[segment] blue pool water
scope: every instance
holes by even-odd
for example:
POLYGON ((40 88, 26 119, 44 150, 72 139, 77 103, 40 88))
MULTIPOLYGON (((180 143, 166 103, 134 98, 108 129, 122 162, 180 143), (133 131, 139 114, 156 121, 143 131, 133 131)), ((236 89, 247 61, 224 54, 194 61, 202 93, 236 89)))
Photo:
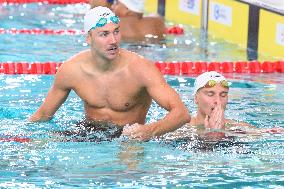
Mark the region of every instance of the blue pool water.
MULTIPOLYGON (((153 140, 144 143, 132 141, 121 138, 112 141, 92 142, 64 142, 65 138, 56 136, 54 132, 73 128, 76 122, 83 119, 83 108, 81 100, 73 92, 62 107, 58 110, 53 120, 46 123, 29 123, 25 120, 39 107, 53 81, 53 76, 45 75, 0 75, 0 129, 0 138, 8 138, 14 136, 33 139, 28 143, 8 142, 0 142, 0 188, 191 188, 283 188, 284 184, 284 145, 283 134, 266 134, 259 136, 243 135, 236 138, 233 142, 215 145, 209 144, 209 148, 202 148, 193 141, 185 139, 161 140, 153 140)), ((284 127, 284 79, 283 74, 232 74, 226 75, 232 83, 229 96, 230 99, 226 116, 229 118, 248 122, 259 128, 284 127)), ((162 60, 166 61, 179 60, 246 60, 246 54, 244 49, 217 39, 211 38, 205 43, 198 31, 188 27, 184 36, 168 36, 165 45, 122 44, 125 48, 135 51, 153 60, 162 60)), ((9 35, 1 33, 0 38, 0 62, 11 61, 62 61, 80 50, 87 48, 84 44, 84 36, 9 35)), ((47 28, 62 29, 67 28, 80 29, 82 23, 80 11, 87 7, 75 5, 66 7, 60 6, 31 4, 24 6, 2 6, 0 13, 0 28, 47 28), (35 13, 39 16, 34 18, 35 13)), ((196 111, 192 95, 194 78, 181 76, 165 76, 169 84, 177 91, 192 114, 196 111)), ((147 122, 152 122, 164 116, 166 112, 153 103, 147 116, 147 122)), ((192 136, 188 131, 187 135, 192 136)))

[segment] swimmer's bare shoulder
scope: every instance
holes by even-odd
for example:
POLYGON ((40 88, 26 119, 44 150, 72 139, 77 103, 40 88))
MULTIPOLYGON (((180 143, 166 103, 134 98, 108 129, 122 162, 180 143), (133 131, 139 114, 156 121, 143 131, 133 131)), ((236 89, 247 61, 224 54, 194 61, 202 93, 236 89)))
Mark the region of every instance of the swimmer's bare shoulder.
POLYGON ((133 52, 129 52, 127 53, 131 53, 131 57, 130 61, 129 70, 130 71, 141 79, 146 80, 156 80, 153 78, 150 77, 152 76, 161 76, 161 74, 160 72, 152 61, 149 60, 144 57, 133 52))
POLYGON ((164 33, 166 27, 165 25, 164 18, 160 16, 145 16, 147 17, 143 17, 142 21, 145 23, 143 23, 144 27, 145 27, 154 26, 152 27, 151 27, 153 31, 153 29, 155 29, 153 34, 160 34, 164 33))
POLYGON ((86 51, 82 51, 69 58, 69 59, 65 61, 63 65, 62 65, 58 71, 61 71, 65 73, 63 74, 69 74, 65 72, 73 73, 77 71, 75 70, 79 70, 77 69, 82 66, 82 64, 90 61, 90 58, 91 54, 90 50, 84 50, 86 51))
POLYGON ((57 72, 55 76, 55 84, 63 84, 66 86, 64 87, 73 88, 71 87, 77 83, 73 83, 75 82, 78 82, 81 74, 80 73, 81 68, 83 63, 87 61, 89 56, 90 56, 90 51, 88 50, 84 51, 83 51, 73 56, 64 62, 60 67, 57 72))

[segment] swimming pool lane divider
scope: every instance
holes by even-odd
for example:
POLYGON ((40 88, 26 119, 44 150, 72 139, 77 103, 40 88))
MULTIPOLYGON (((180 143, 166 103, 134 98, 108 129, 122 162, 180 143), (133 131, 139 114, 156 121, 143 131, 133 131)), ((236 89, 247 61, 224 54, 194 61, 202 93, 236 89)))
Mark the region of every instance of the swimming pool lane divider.
POLYGON ((31 139, 29 138, 23 137, 19 136, 21 137, 15 136, 7 136, 3 137, 0 137, 0 142, 13 142, 22 143, 31 142, 31 139))
MULTIPOLYGON (((207 71, 215 71, 223 73, 246 73, 250 74, 265 73, 284 73, 284 60, 282 61, 266 61, 262 62, 256 61, 240 61, 232 62, 228 61, 222 62, 199 62, 186 61, 178 62, 179 61, 168 62, 158 61, 154 63, 156 67, 160 70, 162 74, 167 75, 191 75, 203 73, 207 71)), ((64 63, 60 62, 5 62, 0 62, 0 74, 11 74, 9 75, 18 74, 48 74, 52 75, 57 73, 58 68, 64 63)))
POLYGON ((72 4, 85 3, 89 3, 89 1, 87 0, 0 0, 0 4, 19 4, 36 3, 53 4, 72 4))
POLYGON ((0 74, 56 74, 56 73, 58 69, 62 64, 63 63, 53 62, 43 62, 45 63, 35 62, 31 63, 25 62, 7 62, 3 63, 0 63, 0 74))
MULTIPOLYGON (((11 35, 20 34, 26 34, 45 35, 83 35, 84 33, 84 31, 82 30, 70 29, 41 29, 37 28, 31 29, 18 29, 14 28, 8 29, 0 28, 0 34, 13 34, 11 35)), ((169 34, 180 35, 184 34, 184 30, 182 26, 180 25, 176 25, 168 27, 167 27, 165 31, 165 34, 169 34)))
POLYGON ((8 29, 0 28, 0 34, 14 34, 12 35, 19 34, 27 34, 44 35, 80 35, 84 34, 84 32, 83 30, 67 29, 68 30, 62 29, 41 29, 37 28, 31 29, 18 29, 14 28, 8 29))

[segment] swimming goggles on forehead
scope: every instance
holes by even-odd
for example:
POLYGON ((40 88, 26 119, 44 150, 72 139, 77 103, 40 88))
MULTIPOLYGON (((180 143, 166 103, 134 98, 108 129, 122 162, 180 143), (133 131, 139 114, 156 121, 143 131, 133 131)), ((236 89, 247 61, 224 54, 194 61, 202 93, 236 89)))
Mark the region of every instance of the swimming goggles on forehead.
POLYGON ((229 88, 229 82, 225 80, 223 80, 219 82, 218 82, 214 80, 209 80, 204 87, 209 88, 213 87, 218 83, 220 83, 223 87, 228 88, 229 88))
POLYGON ((97 24, 90 29, 91 30, 96 29, 96 28, 105 26, 108 22, 108 18, 112 23, 117 24, 118 24, 120 20, 119 17, 115 16, 114 16, 107 18, 103 17, 99 19, 100 20, 96 23, 97 24))

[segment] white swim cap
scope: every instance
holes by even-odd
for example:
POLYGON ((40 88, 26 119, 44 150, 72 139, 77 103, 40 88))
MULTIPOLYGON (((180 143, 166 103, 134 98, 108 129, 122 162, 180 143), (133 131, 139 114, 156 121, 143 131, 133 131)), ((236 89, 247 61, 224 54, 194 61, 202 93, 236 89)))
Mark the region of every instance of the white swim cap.
POLYGON ((100 27, 101 27, 111 22, 116 23, 116 25, 119 21, 119 19, 109 8, 105 7, 99 6, 92 9, 88 10, 84 17, 84 29, 85 33, 86 33, 93 28, 100 27))
POLYGON ((123 3, 126 7, 132 11, 139 13, 143 13, 144 9, 144 0, 119 0, 119 2, 123 3))
POLYGON ((225 77, 219 73, 214 71, 209 71, 211 72, 206 72, 198 76, 195 81, 194 86, 194 92, 193 94, 195 95, 199 89, 205 86, 208 82, 212 80, 218 83, 223 82, 221 81, 225 81, 226 84, 227 82, 227 87, 228 87, 230 83, 228 83, 225 77))

